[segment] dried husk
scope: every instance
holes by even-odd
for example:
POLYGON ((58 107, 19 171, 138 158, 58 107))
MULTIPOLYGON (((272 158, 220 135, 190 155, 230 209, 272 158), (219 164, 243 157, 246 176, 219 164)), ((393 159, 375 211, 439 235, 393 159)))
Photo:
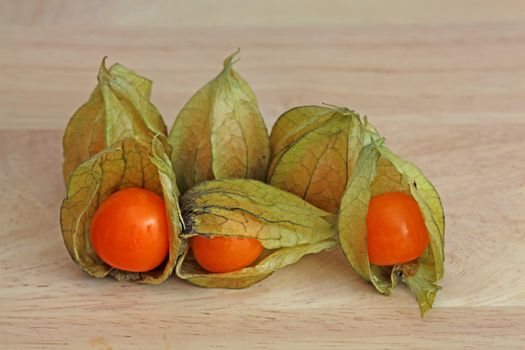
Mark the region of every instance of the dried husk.
POLYGON ((97 79, 98 83, 88 101, 76 111, 70 120, 66 128, 63 139, 64 156, 63 175, 66 184, 74 169, 82 162, 101 151, 126 138, 133 138, 145 145, 149 146, 153 137, 158 134, 166 135, 166 127, 160 114, 153 104, 149 101, 152 82, 119 64, 115 64, 108 70, 105 66, 105 57, 101 64, 97 79))
POLYGON ((356 113, 344 107, 314 106, 302 106, 291 109, 280 116, 274 126, 270 135, 271 159, 267 177, 267 182, 282 189, 295 194, 318 207, 332 213, 336 213, 348 181, 353 172, 356 160, 363 145, 370 142, 370 137, 378 137, 372 126, 368 124, 366 118, 362 118, 356 113))
POLYGON ((353 174, 343 197, 338 217, 338 228, 340 244, 351 266, 364 279, 372 283, 381 294, 389 295, 395 287, 399 279, 406 283, 416 298, 422 315, 431 308, 439 288, 438 282, 442 279, 444 271, 444 213, 438 193, 433 186, 417 167, 390 151, 381 140, 373 142, 362 149, 353 174), (412 196, 417 202, 423 215, 430 239, 430 244, 422 256, 412 262, 389 267, 375 266, 368 261, 366 217, 370 198, 386 192, 403 192, 412 196))
POLYGON ((183 193, 193 186, 205 180, 228 178, 251 178, 261 180, 265 179, 269 158, 269 142, 268 133, 263 119, 259 111, 254 93, 245 81, 233 68, 235 53, 224 60, 224 67, 217 77, 212 80, 194 94, 179 113, 171 130, 168 141, 173 147, 171 159, 176 173, 180 191, 183 193))
POLYGON ((100 278, 110 275, 118 280, 127 280, 150 284, 157 284, 162 282, 170 276, 180 254, 181 242, 179 236, 182 230, 180 211, 178 205, 178 190, 176 184, 176 179, 167 153, 159 136, 152 140, 151 148, 132 138, 127 138, 117 142, 80 164, 70 176, 67 188, 67 196, 61 206, 61 227, 65 244, 73 260, 86 272, 95 277, 100 278), (129 187, 138 187, 153 191, 164 198, 169 226, 169 253, 167 259, 158 267, 151 271, 140 273, 124 271, 112 267, 104 263, 96 254, 92 248, 90 238, 90 228, 92 218, 96 210, 112 193, 129 187))
POLYGON ((181 207, 186 227, 182 237, 185 253, 177 264, 176 272, 179 277, 197 285, 205 287, 240 288, 248 287, 265 278, 275 271, 298 260, 305 255, 319 252, 336 246, 335 215, 317 208, 296 196, 256 180, 242 179, 223 179, 204 182, 194 187, 184 194, 181 200, 181 207), (207 237, 214 236, 249 237, 258 239, 266 250, 266 255, 252 266, 234 272, 224 273, 209 273, 200 268, 192 256, 188 241, 192 237, 198 235, 207 237))

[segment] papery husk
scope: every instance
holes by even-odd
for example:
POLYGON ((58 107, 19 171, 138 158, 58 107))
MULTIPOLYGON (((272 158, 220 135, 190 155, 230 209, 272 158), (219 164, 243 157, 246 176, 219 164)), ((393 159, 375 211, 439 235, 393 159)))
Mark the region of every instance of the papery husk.
POLYGON ((182 194, 193 186, 205 180, 228 178, 251 178, 261 180, 265 179, 269 158, 269 137, 264 121, 259 111, 254 93, 245 81, 233 68, 236 52, 224 61, 223 70, 212 80, 194 94, 179 113, 170 132, 168 140, 173 148, 171 159, 178 179, 179 188, 182 194))
POLYGON ((282 189, 295 194, 318 207, 329 212, 336 213, 348 181, 352 174, 361 148, 370 141, 370 136, 379 137, 373 127, 363 118, 353 111, 343 107, 317 106, 302 106, 291 109, 280 116, 274 126, 270 135, 271 159, 267 177, 267 182, 282 189))
POLYGON ((353 174, 343 197, 338 217, 338 229, 340 244, 351 266, 361 277, 373 284, 380 293, 389 295, 395 287, 399 279, 406 283, 416 298, 422 315, 431 308, 437 293, 440 288, 438 284, 444 274, 444 214, 440 198, 434 187, 417 167, 390 151, 381 140, 372 143, 362 149, 353 174), (368 259, 366 219, 370 198, 387 192, 402 192, 412 196, 420 206, 429 235, 430 243, 427 249, 419 258, 412 262, 388 267, 372 265, 368 259))
POLYGON ((75 112, 66 127, 63 139, 64 156, 63 175, 66 184, 72 172, 79 164, 117 142, 127 138, 132 138, 149 147, 154 136, 159 134, 166 135, 166 127, 160 114, 153 104, 149 101, 152 82, 145 78, 117 63, 108 70, 105 66, 105 57, 101 64, 98 75, 98 83, 88 101, 75 112))
POLYGON ((276 270, 295 262, 305 255, 336 247, 335 215, 317 208, 296 196, 256 180, 242 179, 225 179, 204 182, 194 187, 184 194, 181 201, 181 206, 186 228, 181 237, 185 246, 184 256, 178 262, 176 272, 179 277, 197 285, 205 287, 244 288, 252 285, 267 277, 276 270), (258 239, 266 250, 266 255, 252 266, 228 273, 209 273, 200 268, 193 258, 187 241, 197 235, 207 237, 215 236, 248 237, 258 239))
POLYGON ((64 242, 73 260, 86 272, 94 277, 101 278, 109 275, 119 280, 127 280, 150 284, 159 284, 169 277, 181 252, 181 242, 179 235, 182 230, 182 224, 178 202, 179 193, 176 184, 176 179, 163 142, 159 139, 163 136, 158 136, 152 140, 151 148, 132 138, 127 138, 117 142, 83 162, 75 169, 69 178, 67 189, 67 196, 61 207, 61 225, 64 242), (103 262, 96 254, 92 247, 90 239, 90 229, 93 216, 98 207, 112 194, 120 190, 133 187, 140 187, 154 192, 163 197, 165 203, 169 229, 169 254, 165 261, 154 270, 140 273, 120 270, 112 267, 103 262))

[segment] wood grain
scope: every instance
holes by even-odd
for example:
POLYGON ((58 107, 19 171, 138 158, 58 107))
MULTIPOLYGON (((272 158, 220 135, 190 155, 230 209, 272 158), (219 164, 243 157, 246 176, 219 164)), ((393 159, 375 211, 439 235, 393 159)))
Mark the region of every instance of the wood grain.
POLYGON ((373 2, 313 1, 221 3, 221 7, 210 1, 149 3, 32 1, 0 4, 0 206, 0 347, 8 349, 180 349, 184 348, 367 349, 525 349, 525 120, 525 4, 520 1, 402 1, 396 6, 385 0, 373 2), (199 288, 174 279, 155 287, 91 279, 70 260, 62 241, 57 214, 64 192, 61 174, 63 128, 74 110, 89 97, 101 57, 108 54, 110 62, 119 62, 155 80, 152 98, 170 126, 177 112, 193 92, 216 74, 224 57, 238 47, 243 48, 237 68, 253 87, 268 125, 290 106, 324 102, 348 106, 368 115, 394 149, 421 167, 441 192, 446 213, 446 274, 434 309, 422 320, 408 289, 399 287, 391 298, 382 297, 355 275, 338 249, 308 257, 248 289, 236 291, 199 288))

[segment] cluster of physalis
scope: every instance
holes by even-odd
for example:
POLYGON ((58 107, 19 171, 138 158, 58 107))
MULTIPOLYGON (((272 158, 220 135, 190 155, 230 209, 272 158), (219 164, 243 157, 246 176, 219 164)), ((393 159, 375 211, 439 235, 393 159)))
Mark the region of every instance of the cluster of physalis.
POLYGON ((175 271, 176 276, 199 286, 234 288, 248 287, 306 255, 340 246, 353 269, 381 293, 389 295, 399 280, 408 285, 418 302, 422 313, 431 308, 444 271, 444 214, 438 193, 417 167, 392 152, 374 127, 351 109, 324 105, 296 107, 280 115, 269 136, 252 90, 247 83, 232 67, 235 54, 225 60, 223 70, 190 98, 178 115, 169 133, 159 112, 150 101, 151 81, 118 64, 107 69, 103 60, 98 76, 98 83, 88 101, 71 118, 64 135, 64 179, 67 184, 67 195, 61 207, 61 225, 65 244, 73 260, 85 271, 95 277, 112 276, 117 279, 156 284, 163 282, 175 271))

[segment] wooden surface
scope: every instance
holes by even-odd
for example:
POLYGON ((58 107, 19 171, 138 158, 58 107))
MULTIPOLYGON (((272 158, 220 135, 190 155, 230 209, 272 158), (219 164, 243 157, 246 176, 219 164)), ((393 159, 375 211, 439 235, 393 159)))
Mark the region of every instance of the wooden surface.
POLYGON ((210 348, 347 349, 352 347, 367 349, 525 349, 525 3, 521 1, 314 1, 210 2, 127 2, 1 1, 0 13, 0 349, 191 349, 210 348), (69 117, 89 96, 102 55, 109 55, 109 63, 119 62, 154 80, 153 99, 170 126, 178 110, 195 90, 216 74, 223 58, 238 47, 242 48, 238 69, 252 86, 269 125, 290 106, 325 102, 347 106, 368 115, 394 149, 419 165, 440 190, 446 213, 446 273, 434 309, 421 320, 416 304, 406 288, 399 287, 391 298, 381 296, 354 274, 338 250, 307 257, 247 290, 207 290, 173 279, 155 287, 91 279, 72 262, 63 246, 57 213, 65 191, 61 179, 61 134, 69 117))

